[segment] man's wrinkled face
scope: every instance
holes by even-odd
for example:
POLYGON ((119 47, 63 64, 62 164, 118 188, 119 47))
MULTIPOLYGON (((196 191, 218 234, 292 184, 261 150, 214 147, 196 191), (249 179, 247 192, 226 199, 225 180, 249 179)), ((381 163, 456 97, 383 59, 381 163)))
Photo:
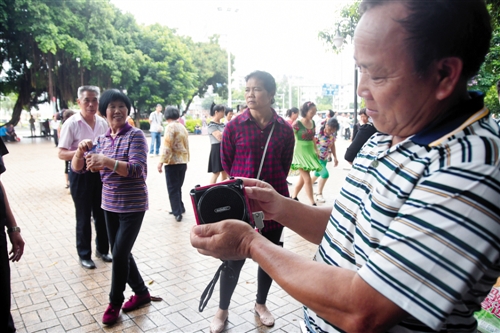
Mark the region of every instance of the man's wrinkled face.
POLYGON ((372 8, 363 15, 357 26, 354 39, 354 57, 361 74, 358 89, 358 95, 365 99, 367 116, 372 118, 374 124, 378 131, 395 136, 404 138, 413 135, 423 128, 435 111, 433 107, 435 85, 432 80, 422 77, 415 73, 413 61, 405 43, 407 36, 405 29, 396 20, 406 17, 407 11, 402 3, 396 2, 372 8))
POLYGON ((98 105, 98 100, 97 95, 95 92, 91 91, 83 91, 82 94, 81 98, 78 99, 77 102, 80 108, 82 115, 90 115, 94 116, 97 111, 98 105))

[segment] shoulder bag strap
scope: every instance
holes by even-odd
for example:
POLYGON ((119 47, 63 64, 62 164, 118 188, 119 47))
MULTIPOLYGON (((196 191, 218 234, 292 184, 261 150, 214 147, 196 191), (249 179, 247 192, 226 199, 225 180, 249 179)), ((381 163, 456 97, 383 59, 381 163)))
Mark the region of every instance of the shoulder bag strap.
POLYGON ((263 153, 257 176, 257 177, 255 178, 260 179, 260 176, 265 158, 265 157, 270 139, 273 133, 275 127, 276 121, 275 121, 268 136, 267 140, 263 153))

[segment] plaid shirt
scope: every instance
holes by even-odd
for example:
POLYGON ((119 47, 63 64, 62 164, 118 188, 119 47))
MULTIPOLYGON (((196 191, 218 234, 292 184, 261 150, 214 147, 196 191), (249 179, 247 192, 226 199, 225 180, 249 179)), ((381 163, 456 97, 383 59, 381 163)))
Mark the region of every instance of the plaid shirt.
MULTIPOLYGON (((260 177, 274 187, 277 192, 284 196, 289 197, 289 192, 286 180, 290 167, 293 156, 294 142, 294 135, 291 126, 273 110, 273 116, 271 120, 263 130, 257 125, 251 115, 248 109, 243 113, 232 120, 228 122, 224 130, 221 142, 221 159, 223 168, 230 176, 241 177, 256 178, 261 161, 264 148, 273 124, 276 124, 269 144, 260 177)), ((265 221, 264 232, 276 229, 281 226, 278 222, 272 221, 265 221)))

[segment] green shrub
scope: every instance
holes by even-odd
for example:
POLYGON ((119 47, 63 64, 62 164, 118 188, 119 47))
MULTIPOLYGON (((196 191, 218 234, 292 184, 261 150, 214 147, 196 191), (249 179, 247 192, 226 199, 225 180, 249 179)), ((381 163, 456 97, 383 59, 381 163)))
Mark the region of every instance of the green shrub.
POLYGON ((140 120, 140 129, 143 130, 149 130, 150 128, 150 124, 148 120, 140 120))
POLYGON ((201 128, 202 123, 201 119, 188 119, 185 121, 185 125, 189 133, 194 133, 194 129, 196 125, 200 126, 201 128))

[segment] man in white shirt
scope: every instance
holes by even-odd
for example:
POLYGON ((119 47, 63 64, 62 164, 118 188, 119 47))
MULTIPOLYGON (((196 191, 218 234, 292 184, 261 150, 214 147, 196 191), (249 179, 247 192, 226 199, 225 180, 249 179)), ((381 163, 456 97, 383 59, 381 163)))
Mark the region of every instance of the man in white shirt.
MULTIPOLYGON (((91 236, 92 232, 91 217, 94 217, 96 233, 96 256, 106 262, 111 262, 112 258, 109 254, 109 243, 104 215, 101 205, 102 184, 99 172, 91 172, 77 173, 70 169, 69 176, 71 194, 75 205, 76 215, 76 242, 80 263, 84 268, 91 269, 96 267, 91 257, 91 236)), ((78 104, 80 108, 80 112, 69 118, 62 128, 59 143, 59 158, 68 161, 72 159, 80 141, 87 139, 94 140, 100 135, 105 134, 108 129, 108 125, 105 119, 96 115, 100 93, 100 88, 93 86, 83 86, 78 89, 78 104)))
POLYGON ((159 156, 159 151, 161 143, 161 136, 163 129, 163 119, 162 108, 161 104, 157 104, 155 112, 151 113, 149 118, 150 126, 151 141, 149 154, 152 156, 154 155, 159 156))

